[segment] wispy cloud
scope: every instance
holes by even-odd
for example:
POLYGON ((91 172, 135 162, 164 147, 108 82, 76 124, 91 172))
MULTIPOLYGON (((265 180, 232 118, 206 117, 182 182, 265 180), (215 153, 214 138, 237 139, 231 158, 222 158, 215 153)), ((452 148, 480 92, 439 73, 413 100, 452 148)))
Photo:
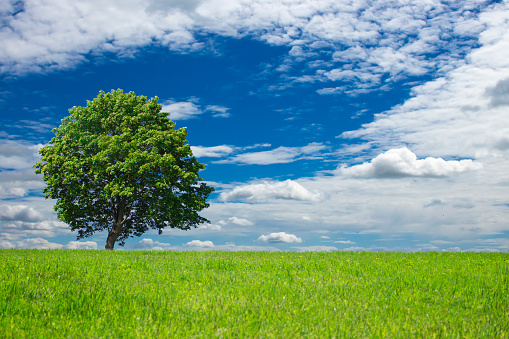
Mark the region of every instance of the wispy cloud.
POLYGON ((199 146, 191 146, 192 151, 194 156, 197 157, 210 157, 215 158, 224 157, 234 152, 236 148, 231 146, 225 145, 222 145, 218 146, 207 147, 199 146))
POLYGON ((229 111, 230 109, 224 106, 216 105, 207 105, 206 108, 207 111, 211 112, 214 117, 219 117, 226 118, 230 116, 230 112, 229 111))
POLYGON ((264 165, 288 163, 305 159, 318 159, 322 158, 321 152, 327 148, 327 146, 321 143, 311 143, 302 147, 283 147, 283 146, 267 151, 250 152, 237 154, 227 159, 216 161, 215 163, 221 164, 230 163, 236 163, 250 165, 264 165))

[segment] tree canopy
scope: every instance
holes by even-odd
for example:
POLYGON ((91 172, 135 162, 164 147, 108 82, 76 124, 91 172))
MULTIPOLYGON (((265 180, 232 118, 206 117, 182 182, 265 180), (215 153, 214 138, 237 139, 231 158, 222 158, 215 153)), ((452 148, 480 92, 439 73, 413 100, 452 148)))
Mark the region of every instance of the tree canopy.
POLYGON ((186 128, 175 129, 175 123, 169 119, 169 113, 160 112, 162 107, 157 97, 148 100, 143 96, 136 96, 134 92, 124 93, 119 89, 106 93, 101 91, 95 99, 88 101, 86 107, 74 107, 69 109, 70 115, 63 119, 60 127, 54 129, 55 137, 40 150, 41 160, 34 166, 38 174, 42 173, 46 186, 43 191, 46 198, 57 199, 55 209, 60 220, 70 225, 71 229, 78 232, 78 239, 86 238, 99 231, 108 230, 108 236, 105 248, 112 249, 117 241, 122 246, 127 238, 141 235, 149 229, 157 229, 160 235, 165 227, 187 230, 208 221, 197 213, 210 205, 205 201, 214 188, 203 183, 197 172, 205 168, 193 155, 186 138, 186 128))

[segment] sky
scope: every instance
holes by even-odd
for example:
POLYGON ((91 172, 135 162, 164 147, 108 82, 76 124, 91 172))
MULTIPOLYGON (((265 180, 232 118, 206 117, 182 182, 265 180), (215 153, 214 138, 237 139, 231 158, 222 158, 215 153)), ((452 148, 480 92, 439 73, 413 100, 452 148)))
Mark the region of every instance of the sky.
POLYGON ((454 1, 420 0, 100 0, 5 0, 0 5, 0 248, 34 248, 103 249, 107 234, 103 232, 78 241, 68 226, 57 219, 53 201, 43 197, 44 182, 32 167, 40 158, 38 152, 53 136, 52 129, 58 127, 72 106, 84 106, 102 90, 121 89, 151 98, 156 96, 178 128, 187 127, 189 144, 198 160, 208 166, 199 175, 216 190, 209 198, 210 207, 200 213, 212 222, 188 231, 165 229, 161 236, 155 230, 127 241, 124 250, 379 251, 509 251, 509 1, 475 0, 454 1))

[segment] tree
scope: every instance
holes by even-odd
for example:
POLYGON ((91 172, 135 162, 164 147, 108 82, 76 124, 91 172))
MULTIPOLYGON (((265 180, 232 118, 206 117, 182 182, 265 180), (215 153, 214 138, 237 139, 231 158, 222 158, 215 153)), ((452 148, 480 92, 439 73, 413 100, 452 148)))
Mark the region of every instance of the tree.
POLYGON ((117 241, 123 247, 127 238, 141 235, 149 229, 157 229, 160 235, 165 227, 187 230, 209 220, 198 215, 199 211, 209 206, 205 201, 214 188, 207 186, 197 174, 206 167, 193 156, 186 138, 187 132, 185 128, 175 129, 175 123, 169 119, 169 113, 160 112, 162 107, 157 97, 149 100, 132 92, 125 94, 120 89, 106 94, 102 91, 84 107, 69 108, 70 115, 63 119, 60 127, 54 129, 55 137, 40 151, 41 161, 34 165, 38 174, 42 173, 46 186, 43 191, 46 198, 57 199, 55 209, 60 220, 69 224, 73 231, 78 231, 78 241, 99 231, 109 230, 105 248, 111 251, 117 241))

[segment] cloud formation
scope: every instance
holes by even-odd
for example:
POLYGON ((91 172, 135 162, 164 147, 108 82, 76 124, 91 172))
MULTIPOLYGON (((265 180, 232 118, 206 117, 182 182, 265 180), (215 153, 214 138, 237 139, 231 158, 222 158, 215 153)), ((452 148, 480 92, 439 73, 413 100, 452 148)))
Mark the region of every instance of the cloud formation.
POLYGON ((207 241, 193 240, 191 241, 186 243, 186 246, 196 247, 205 248, 210 248, 214 247, 214 245, 212 241, 207 241))
POLYGON ((509 106, 509 77, 498 81, 494 87, 487 88, 486 93, 490 99, 490 103, 492 107, 505 106, 509 106))
POLYGON ((167 250, 174 249, 174 248, 171 244, 167 243, 163 243, 158 241, 154 241, 153 239, 149 238, 145 238, 141 240, 138 243, 132 247, 135 249, 140 250, 156 250, 154 251, 163 250, 167 250))
POLYGON ((32 223, 34 222, 38 222, 43 220, 43 216, 39 212, 35 210, 31 207, 24 205, 0 205, 0 221, 19 221, 32 223))
POLYGON ((194 156, 197 157, 211 157, 215 158, 227 156, 235 151, 235 148, 227 145, 221 145, 219 146, 206 147, 200 146, 191 146, 192 151, 194 156))
POLYGON ((170 119, 175 121, 182 120, 186 120, 194 118, 203 113, 203 112, 198 105, 192 102, 181 102, 165 101, 163 103, 162 112, 170 112, 170 119))
POLYGON ((311 192, 297 182, 289 179, 283 182, 266 182, 259 184, 253 184, 237 187, 235 187, 231 192, 222 192, 220 195, 220 200, 225 201, 245 200, 248 201, 265 201, 273 199, 295 200, 306 201, 318 201, 320 198, 320 194, 311 192))
POLYGON ((170 119, 176 121, 187 120, 196 118, 202 114, 206 112, 211 113, 213 117, 219 117, 226 118, 230 116, 229 112, 229 108, 223 106, 217 105, 208 105, 204 108, 199 104, 200 100, 194 97, 186 101, 177 102, 171 99, 166 100, 162 102, 162 107, 161 111, 170 113, 170 119))
MULTIPOLYGON (((479 158, 489 156, 502 156, 509 148, 509 140, 507 136, 509 125, 505 95, 509 76, 509 4, 504 2, 495 4, 487 10, 480 13, 477 21, 483 28, 477 41, 479 46, 471 50, 466 58, 447 64, 445 74, 438 73, 437 77, 421 85, 412 88, 411 98, 387 111, 375 115, 374 121, 357 130, 342 133, 341 137, 349 139, 358 138, 384 149, 390 149, 397 145, 409 145, 414 152, 427 154, 437 157, 479 158)), ((469 26, 466 22, 460 27, 469 26)))
POLYGON ((275 243, 302 243, 302 239, 293 234, 288 234, 284 232, 279 232, 275 233, 271 233, 268 235, 262 235, 257 239, 264 242, 275 243))
POLYGON ((410 176, 423 177, 440 177, 472 170, 478 170, 482 168, 482 165, 469 159, 457 161, 454 160, 446 161, 441 158, 436 158, 430 157, 423 159, 417 159, 417 156, 407 148, 403 147, 398 149, 392 149, 379 155, 369 162, 349 167, 343 167, 339 169, 339 173, 343 175, 360 178, 397 178, 410 176))
POLYGON ((83 242, 77 241, 71 241, 65 245, 49 242, 48 240, 41 238, 28 238, 20 240, 0 240, 0 248, 7 249, 67 249, 97 249, 97 243, 92 241, 87 241, 83 242))
POLYGON ((246 219, 234 217, 230 217, 229 220, 231 223, 242 226, 250 226, 254 223, 246 219))
POLYGON ((33 164, 40 159, 38 152, 43 145, 41 144, 31 144, 24 141, 20 141, 4 139, 0 139, 0 169, 14 169, 16 170, 28 168, 32 168, 33 164))
MULTIPOLYGON (((353 92, 357 88, 368 91, 381 84, 382 75, 389 75, 389 80, 446 70, 473 47, 483 27, 477 16, 479 8, 485 9, 492 2, 471 0, 445 4, 438 0, 403 2, 382 0, 371 3, 360 0, 354 0, 347 3, 330 0, 316 1, 298 0, 290 2, 283 0, 235 0, 171 1, 164 3, 160 0, 119 2, 115 0, 77 0, 65 3, 57 0, 40 1, 28 0, 22 2, 8 2, 1 11, 3 26, 0 30, 0 37, 4 47, 0 52, 0 73, 23 74, 69 68, 107 54, 114 54, 121 58, 136 56, 137 50, 149 46, 162 46, 181 53, 205 50, 211 43, 207 36, 216 35, 239 39, 247 36, 270 45, 285 46, 289 52, 282 64, 273 66, 276 71, 291 72, 294 64, 310 60, 316 67, 307 67, 303 74, 287 78, 291 83, 329 82, 334 85, 321 88, 320 93, 333 93, 339 89, 353 92), (352 66, 346 70, 341 66, 346 62, 352 66)), ((192 106, 188 105, 186 118, 195 116, 192 106)), ((228 111, 214 110, 216 116, 228 116, 228 111)))
POLYGON ((96 242, 92 241, 83 241, 85 242, 79 241, 70 241, 67 245, 63 246, 63 248, 68 249, 80 249, 97 250, 98 248, 98 246, 96 242))
POLYGON ((298 160, 309 159, 318 159, 322 158, 321 152, 328 147, 320 143, 311 143, 302 147, 279 147, 273 150, 265 151, 241 153, 224 160, 216 161, 214 162, 219 164, 232 163, 236 163, 250 165, 261 165, 280 164, 293 162, 298 160))

